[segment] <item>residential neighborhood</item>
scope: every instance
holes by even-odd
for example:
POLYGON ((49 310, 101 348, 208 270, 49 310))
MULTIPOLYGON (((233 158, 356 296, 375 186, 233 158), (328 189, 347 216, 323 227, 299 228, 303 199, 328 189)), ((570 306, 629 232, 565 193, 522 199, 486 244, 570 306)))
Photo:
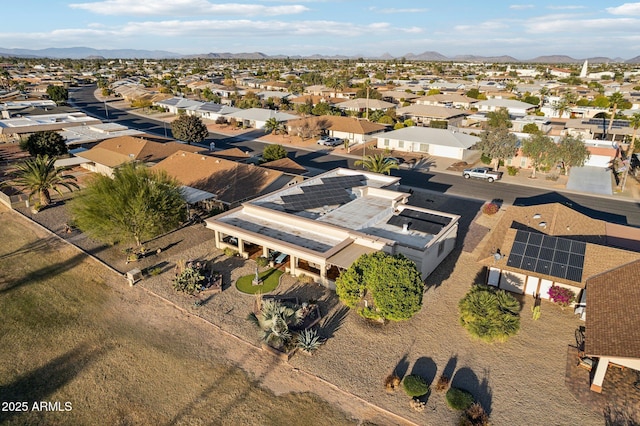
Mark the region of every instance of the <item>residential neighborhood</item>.
MULTIPOLYGON (((110 306, 103 319, 119 324, 142 322, 162 335, 115 335, 103 330, 110 347, 98 349, 100 337, 79 352, 41 363, 78 363, 85 372, 74 375, 57 366, 64 377, 47 388, 35 377, 20 378, 19 365, 0 386, 17 399, 25 387, 46 388, 38 397, 72 401, 75 424, 90 420, 94 393, 83 404, 76 384, 83 374, 117 387, 120 379, 113 369, 122 364, 150 392, 164 379, 177 388, 203 387, 203 395, 168 394, 185 407, 146 418, 134 406, 106 415, 110 423, 305 424, 236 413, 231 401, 227 413, 208 419, 199 401, 233 392, 210 384, 209 358, 223 358, 247 375, 237 381, 280 395, 313 395, 311 414, 329 409, 327 424, 637 424, 640 420, 640 298, 640 160, 640 66, 634 62, 519 63, 515 62, 286 58, 79 59, 4 57, 0 66, 0 213, 3 223, 0 265, 8 271, 0 281, 0 293, 17 298, 0 306, 11 315, 8 337, 17 346, 30 332, 30 298, 51 298, 61 305, 71 299, 88 306, 110 306), (197 362, 189 373, 143 367, 133 351, 137 340, 148 346, 160 365, 197 362), (51 279, 65 290, 30 294, 51 279), (490 171, 492 179, 471 179, 469 169, 490 171), (121 314, 112 290, 129 305, 121 314)), ((93 314, 59 312, 44 320, 61 333, 93 314)), ((32 413, 0 415, 7 424, 65 423, 65 417, 39 417, 32 413)), ((153 402, 171 404, 157 394, 153 402)), ((64 336, 80 345, 79 336, 64 336)))

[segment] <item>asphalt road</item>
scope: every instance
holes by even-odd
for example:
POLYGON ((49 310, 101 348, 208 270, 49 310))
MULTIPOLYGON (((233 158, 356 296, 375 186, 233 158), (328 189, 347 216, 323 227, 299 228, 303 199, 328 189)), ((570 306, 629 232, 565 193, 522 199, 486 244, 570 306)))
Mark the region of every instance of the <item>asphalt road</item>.
MULTIPOLYGON (((508 204, 523 205, 530 205, 554 202, 561 202, 588 216, 606 221, 640 227, 640 203, 603 197, 579 194, 497 182, 491 184, 478 180, 466 180, 456 174, 407 170, 393 170, 391 175, 400 176, 402 185, 483 201, 498 199, 508 204)), ((72 88, 69 94, 71 103, 79 109, 102 120, 115 121, 126 126, 159 136, 172 137, 170 127, 163 122, 131 114, 124 111, 109 108, 108 103, 98 101, 94 95, 95 85, 72 88)), ((290 157, 303 166, 313 170, 330 170, 337 167, 354 168, 355 158, 332 155, 325 151, 312 151, 290 147, 284 147, 290 152, 290 157)), ((239 147, 245 151, 260 153, 265 145, 248 137, 229 137, 217 134, 211 134, 204 144, 208 147, 210 142, 214 142, 217 148, 239 147)))

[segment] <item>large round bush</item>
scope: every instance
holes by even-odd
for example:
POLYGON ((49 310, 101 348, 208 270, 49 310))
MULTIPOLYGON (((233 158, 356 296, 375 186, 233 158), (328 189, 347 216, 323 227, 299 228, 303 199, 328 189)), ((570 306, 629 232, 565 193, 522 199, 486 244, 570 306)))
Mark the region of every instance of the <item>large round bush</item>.
POLYGON ((452 387, 447 391, 446 396, 447 405, 451 408, 457 410, 465 410, 471 406, 474 402, 473 396, 468 392, 461 389, 456 388, 452 387))
POLYGON ((403 382, 403 386, 405 391, 409 396, 414 397, 419 397, 424 395, 429 392, 429 386, 421 376, 415 375, 409 375, 404 378, 403 382))
POLYGON ((520 320, 519 316, 520 304, 511 294, 501 290, 497 290, 492 287, 481 285, 475 285, 459 303, 460 322, 469 332, 473 336, 489 342, 498 341, 505 341, 508 337, 516 334, 520 326, 520 320))

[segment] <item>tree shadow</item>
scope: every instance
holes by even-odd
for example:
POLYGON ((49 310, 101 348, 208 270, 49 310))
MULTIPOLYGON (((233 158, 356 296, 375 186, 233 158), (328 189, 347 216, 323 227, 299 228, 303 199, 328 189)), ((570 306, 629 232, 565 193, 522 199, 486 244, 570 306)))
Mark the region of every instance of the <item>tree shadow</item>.
MULTIPOLYGON (((12 382, 5 385, 0 386, 0 393, 3 401, 28 401, 30 405, 35 402, 47 400, 53 394, 72 380, 84 369, 94 362, 107 351, 106 347, 90 350, 86 344, 82 344, 60 356, 53 359, 43 366, 21 376, 12 382)), ((0 415, 0 424, 6 422, 21 412, 1 410, 0 415)))
POLYGON ((421 377, 425 380, 427 384, 431 385, 435 379, 437 368, 437 366, 433 359, 429 357, 419 357, 415 362, 411 370, 411 375, 417 375, 421 377))
POLYGON ((320 325, 319 329, 319 333, 323 338, 328 339, 334 337, 336 332, 342 327, 350 310, 347 306, 341 306, 334 310, 328 315, 324 317, 320 325))
POLYGON ((441 376, 443 376, 451 380, 453 377, 457 364, 457 354, 455 354, 450 357, 441 374, 441 376))
POLYGON ((33 284, 40 280, 49 278, 62 273, 71 269, 79 264, 88 257, 83 253, 77 253, 76 255, 62 262, 46 266, 33 271, 27 271, 23 277, 13 281, 3 288, 0 289, 0 294, 11 291, 28 284, 33 284))
POLYGON ((22 255, 31 252, 38 251, 49 248, 49 245, 57 241, 56 237, 51 236, 39 239, 27 243, 11 252, 0 255, 0 259, 4 259, 9 258, 15 256, 22 255))
POLYGON ((626 407, 612 407, 611 405, 607 405, 603 411, 604 420, 606 426, 637 426, 640 424, 635 420, 631 410, 626 407))
POLYGON ((402 380, 407 373, 409 367, 409 363, 408 358, 409 353, 407 351, 398 362, 394 368, 393 372, 396 376, 402 380))
POLYGON ((482 406, 488 415, 491 415, 492 399, 492 391, 489 385, 489 372, 485 369, 483 372, 483 379, 480 381, 474 372, 469 367, 463 367, 456 372, 451 382, 451 386, 470 392, 478 403, 482 406))
POLYGON ((582 205, 576 201, 577 196, 573 196, 573 199, 563 194, 556 192, 549 192, 547 193, 525 198, 516 198, 512 204, 516 206, 530 206, 543 204, 556 203, 563 204, 580 213, 592 218, 614 223, 625 225, 628 225, 627 217, 619 214, 593 209, 582 205))
MULTIPOLYGON (((433 288, 437 288, 450 277, 464 248, 463 243, 468 234, 472 229, 475 218, 480 211, 484 203, 483 201, 449 196, 430 191, 419 190, 415 190, 409 201, 410 205, 442 212, 453 214, 460 216, 458 222, 458 229, 455 247, 429 276, 425 281, 425 292, 433 288)), ((474 228, 472 232, 480 232, 483 230, 474 228)))

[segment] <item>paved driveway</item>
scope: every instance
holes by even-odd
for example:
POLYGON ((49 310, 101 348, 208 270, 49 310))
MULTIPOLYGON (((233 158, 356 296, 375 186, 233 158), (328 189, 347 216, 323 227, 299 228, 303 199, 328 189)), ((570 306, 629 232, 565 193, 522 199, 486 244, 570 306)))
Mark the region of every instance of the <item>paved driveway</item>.
POLYGON ((612 195, 612 175, 610 170, 601 167, 587 166, 582 167, 575 167, 571 168, 566 188, 572 190, 588 193, 610 195, 612 195))

